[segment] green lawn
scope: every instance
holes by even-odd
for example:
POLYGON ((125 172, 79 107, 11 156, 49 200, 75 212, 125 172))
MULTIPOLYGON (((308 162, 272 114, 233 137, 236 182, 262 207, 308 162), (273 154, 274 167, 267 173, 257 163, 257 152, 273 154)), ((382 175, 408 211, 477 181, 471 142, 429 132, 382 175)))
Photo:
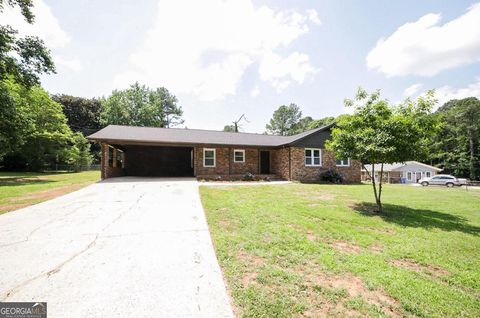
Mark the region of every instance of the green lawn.
POLYGON ((373 194, 370 185, 353 185, 349 186, 290 184, 286 185, 201 187, 202 198, 217 254, 231 293, 238 316, 247 317, 391 316, 448 317, 480 317, 480 191, 437 187, 414 187, 399 185, 387 185, 384 192, 385 214, 380 216, 372 213, 373 194))
POLYGON ((12 172, 0 172, 0 214, 50 199, 79 189, 100 179, 100 171, 87 171, 76 173, 34 173, 12 172))

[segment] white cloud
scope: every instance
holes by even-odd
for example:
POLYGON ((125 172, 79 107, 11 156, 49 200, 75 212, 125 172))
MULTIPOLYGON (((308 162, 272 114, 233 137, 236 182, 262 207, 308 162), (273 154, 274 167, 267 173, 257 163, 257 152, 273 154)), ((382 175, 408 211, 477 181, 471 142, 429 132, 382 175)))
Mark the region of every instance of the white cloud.
POLYGON ((395 32, 386 39, 382 38, 369 53, 366 59, 369 69, 375 69, 389 76, 402 76, 409 75, 432 76, 444 70, 480 61, 480 3, 470 7, 466 13, 447 23, 440 25, 441 15, 431 13, 423 16, 415 22, 407 23, 398 28, 395 32))
POLYGON ((35 17, 34 23, 32 24, 27 23, 21 14, 18 7, 11 7, 4 4, 4 11, 0 15, 2 25, 9 25, 18 31, 20 36, 31 35, 37 36, 45 41, 45 44, 51 49, 62 47, 68 44, 71 40, 69 36, 61 27, 57 19, 53 14, 48 6, 41 0, 36 0, 32 11, 35 17))
MULTIPOLYGON (((4 5, 4 11, 0 15, 2 25, 9 25, 18 31, 19 36, 37 36, 45 42, 46 47, 53 51, 66 46, 71 42, 71 38, 67 33, 60 25, 58 20, 53 14, 49 6, 42 0, 36 0, 32 11, 35 17, 33 25, 26 22, 18 7, 11 7, 7 5, 4 5)), ((78 58, 68 58, 54 53, 53 59, 57 67, 64 68, 78 72, 83 68, 78 58)))
POLYGON ((313 10, 303 13, 291 10, 285 11, 274 10, 266 6, 256 7, 251 0, 231 0, 227 1, 217 0, 194 1, 178 0, 161 0, 158 4, 158 11, 154 25, 149 29, 142 45, 131 55, 129 69, 115 76, 114 85, 124 87, 134 81, 139 80, 151 86, 164 85, 176 93, 190 93, 203 100, 212 100, 221 99, 230 94, 234 94, 247 68, 258 63, 261 79, 269 83, 277 90, 285 89, 292 82, 302 83, 306 77, 314 74, 315 70, 306 54, 295 52, 286 57, 280 55, 275 51, 287 48, 294 40, 308 32, 310 23, 319 23, 318 15, 313 10), (274 70, 276 66, 281 70, 274 70))
POLYGON ((410 97, 419 91, 423 85, 422 83, 417 83, 408 87, 404 90, 403 95, 406 97, 410 97))
POLYGON ((258 86, 255 86, 250 93, 251 98, 252 97, 256 97, 260 94, 260 90, 258 86))
POLYGON ((308 55, 299 52, 295 52, 284 58, 277 54, 271 52, 263 56, 260 64, 259 71, 261 79, 268 82, 279 92, 285 89, 290 83, 290 79, 294 80, 298 83, 303 83, 307 75, 313 74, 317 71, 310 63, 308 55))
POLYGON ((446 102, 452 99, 460 99, 468 97, 475 97, 480 98, 480 77, 477 77, 475 81, 466 87, 460 88, 454 88, 450 86, 446 85, 439 88, 435 90, 435 95, 438 100, 438 106, 442 105, 446 102))
POLYGON ((312 9, 307 9, 306 12, 310 20, 311 21, 316 24, 319 25, 321 24, 321 20, 319 19, 317 11, 312 9))
POLYGON ((83 68, 82 64, 80 60, 76 58, 66 58, 60 55, 55 55, 54 58, 55 63, 57 67, 59 66, 73 71, 78 72, 82 70, 83 68))

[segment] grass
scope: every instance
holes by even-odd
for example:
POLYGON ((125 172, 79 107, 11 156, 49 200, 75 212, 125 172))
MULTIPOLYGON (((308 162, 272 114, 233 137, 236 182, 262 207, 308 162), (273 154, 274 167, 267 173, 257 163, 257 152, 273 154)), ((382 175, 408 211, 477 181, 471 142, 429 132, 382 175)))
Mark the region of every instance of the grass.
POLYGON ((238 316, 245 317, 285 317, 352 316, 480 317, 480 191, 437 187, 412 187, 400 185, 386 185, 384 194, 385 212, 382 216, 374 214, 371 186, 365 185, 335 186, 329 185, 290 184, 286 185, 204 187, 200 189, 214 243, 238 316))
POLYGON ((41 173, 19 172, 0 172, 0 214, 44 201, 48 200, 53 198, 79 189, 100 179, 100 171, 87 171, 76 173, 41 173))

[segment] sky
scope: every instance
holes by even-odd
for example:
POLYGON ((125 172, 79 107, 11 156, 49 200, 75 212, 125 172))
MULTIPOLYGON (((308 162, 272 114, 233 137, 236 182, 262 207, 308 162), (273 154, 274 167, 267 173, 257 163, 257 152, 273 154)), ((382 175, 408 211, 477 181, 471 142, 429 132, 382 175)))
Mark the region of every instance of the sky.
POLYGON ((57 68, 57 74, 41 76, 42 86, 51 93, 88 97, 108 96, 113 89, 124 89, 136 81, 153 88, 163 86, 176 96, 184 110, 185 127, 220 130, 245 113, 248 122, 242 122, 242 131, 262 133, 273 112, 281 105, 295 103, 302 109, 303 115, 318 118, 338 115, 348 111, 343 105, 343 99, 353 97, 358 86, 369 90, 380 89, 384 98, 396 104, 407 97, 415 98, 430 89, 436 89, 439 105, 450 99, 471 96, 480 97, 480 3, 473 1, 441 1, 437 0, 411 1, 346 1, 212 0, 192 1, 178 0, 106 1, 80 0, 74 1, 34 0, 36 20, 33 26, 25 23, 18 11, 7 7, 0 15, 0 23, 13 25, 22 35, 29 34, 41 37, 51 51, 57 68))

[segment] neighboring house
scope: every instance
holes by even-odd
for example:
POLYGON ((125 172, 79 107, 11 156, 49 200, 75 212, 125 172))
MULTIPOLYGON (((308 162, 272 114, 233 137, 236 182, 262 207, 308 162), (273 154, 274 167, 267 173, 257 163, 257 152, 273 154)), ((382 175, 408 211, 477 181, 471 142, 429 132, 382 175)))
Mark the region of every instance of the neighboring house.
POLYGON ((247 133, 238 133, 192 129, 139 127, 111 125, 89 136, 88 140, 100 142, 102 151, 101 170, 102 179, 119 176, 194 176, 198 178, 206 178, 239 179, 247 173, 307 182, 318 181, 320 173, 333 168, 344 176, 346 182, 352 183, 361 181, 361 163, 347 159, 336 160, 331 152, 325 150, 325 142, 330 136, 332 124, 292 136, 281 136, 247 133))
MULTIPOLYGON (((398 183, 402 182, 409 183, 417 183, 417 181, 424 177, 431 177, 443 170, 442 169, 419 162, 415 161, 407 161, 404 163, 384 164, 383 171, 384 171, 383 178, 384 181, 390 183, 398 183)), ((379 181, 380 172, 381 166, 379 163, 374 165, 375 176, 375 180, 379 181)), ((362 169, 362 181, 370 181, 369 175, 367 173, 365 169, 362 169)), ((371 175, 372 169, 372 164, 366 164, 365 167, 371 175)))

